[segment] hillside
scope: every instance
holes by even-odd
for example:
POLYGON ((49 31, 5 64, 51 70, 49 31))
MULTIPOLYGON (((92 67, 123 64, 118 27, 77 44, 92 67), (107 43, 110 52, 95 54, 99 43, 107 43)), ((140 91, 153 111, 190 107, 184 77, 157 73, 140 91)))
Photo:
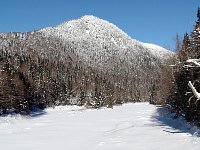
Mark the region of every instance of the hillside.
POLYGON ((50 27, 35 31, 24 33, 0 33, 0 47, 1 57, 0 72, 1 76, 0 81, 0 86, 2 90, 0 94, 1 102, 0 113, 19 112, 28 113, 39 108, 42 109, 49 106, 74 104, 79 105, 84 105, 97 108, 104 106, 111 107, 116 104, 121 104, 126 102, 147 101, 153 102, 158 93, 160 73, 162 66, 169 57, 173 56, 173 53, 165 49, 155 45, 140 42, 130 38, 127 34, 114 25, 108 22, 93 16, 84 16, 82 18, 63 23, 55 27, 50 27))
POLYGON ((89 65, 94 67, 98 67, 102 69, 112 69, 116 63, 125 63, 133 67, 141 67, 141 63, 145 60, 150 61, 154 64, 155 60, 159 61, 165 59, 173 54, 173 53, 163 48, 153 44, 149 44, 140 42, 133 39, 115 25, 104 20, 98 18, 94 16, 84 16, 79 19, 63 23, 55 27, 51 27, 45 28, 39 31, 41 33, 46 37, 57 38, 61 40, 66 46, 74 49, 74 53, 85 63, 89 64, 89 65))

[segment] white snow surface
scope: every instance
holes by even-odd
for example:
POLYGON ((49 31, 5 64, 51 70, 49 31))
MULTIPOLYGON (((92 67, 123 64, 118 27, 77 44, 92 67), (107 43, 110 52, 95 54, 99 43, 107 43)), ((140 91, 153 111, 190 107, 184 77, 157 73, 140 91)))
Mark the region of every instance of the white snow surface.
POLYGON ((185 62, 190 63, 192 63, 199 67, 200 67, 200 59, 189 59, 185 62))
MULTIPOLYGON (((160 46, 150 43, 144 43, 140 42, 145 46, 146 46, 146 47, 150 52, 151 50, 151 53, 158 57, 164 58, 165 57, 170 54, 170 52, 168 51, 164 48, 160 46)), ((172 51, 171 53, 172 54, 172 51)))
POLYGON ((32 117, 10 116, 0 118, 0 144, 1 150, 48 150, 134 150, 132 149, 141 150, 200 150, 200 139, 196 136, 197 130, 196 128, 188 124, 182 118, 174 119, 172 114, 169 113, 163 108, 145 103, 136 103, 134 104, 125 104, 121 106, 116 106, 112 109, 103 108, 98 110, 86 109, 82 107, 72 106, 59 107, 47 109, 44 114, 38 115, 33 113, 32 117))
POLYGON ((68 48, 74 49, 74 52, 83 62, 90 63, 91 59, 95 66, 101 67, 103 68, 109 66, 114 62, 116 63, 121 60, 125 60, 128 64, 132 65, 136 64, 137 59, 141 57, 155 57, 161 60, 165 59, 173 55, 173 52, 167 50, 159 46, 153 44, 143 43, 133 39, 115 25, 109 22, 94 16, 90 15, 86 15, 78 19, 66 22, 59 25, 55 27, 48 27, 37 31, 41 33, 45 36, 61 39, 65 43, 68 48))

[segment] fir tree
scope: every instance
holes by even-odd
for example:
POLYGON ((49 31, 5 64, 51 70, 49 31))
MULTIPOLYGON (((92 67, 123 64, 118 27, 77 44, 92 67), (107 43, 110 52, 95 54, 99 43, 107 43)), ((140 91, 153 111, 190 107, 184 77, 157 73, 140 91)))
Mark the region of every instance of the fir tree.
POLYGON ((181 62, 185 61, 191 57, 190 55, 191 51, 191 44, 190 39, 188 34, 187 33, 184 35, 184 39, 183 39, 181 51, 178 53, 179 57, 179 59, 181 62))
POLYGON ((200 8, 198 8, 197 15, 197 19, 193 32, 191 34, 191 47, 193 51, 194 56, 198 58, 200 58, 200 8))

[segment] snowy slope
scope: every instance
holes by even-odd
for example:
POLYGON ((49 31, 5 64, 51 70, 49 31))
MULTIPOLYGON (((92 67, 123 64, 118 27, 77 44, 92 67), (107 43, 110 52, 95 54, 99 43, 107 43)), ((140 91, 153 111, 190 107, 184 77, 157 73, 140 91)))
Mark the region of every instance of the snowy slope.
POLYGON ((15 117, 0 117, 0 144, 2 150, 11 150, 15 149, 26 150, 34 150, 38 149, 47 150, 119 150, 131 150, 135 149, 140 150, 200 150, 200 139, 194 135, 196 130, 182 120, 173 119, 171 115, 169 115, 165 112, 158 110, 161 108, 145 103, 136 103, 134 104, 128 104, 121 106, 117 106, 113 109, 87 110, 81 107, 65 106, 67 107, 58 107, 55 109, 47 109, 45 114, 35 117, 29 118, 15 117), (157 110, 163 113, 160 117, 158 111, 157 110))
POLYGON ((144 47, 145 46, 150 52, 151 50, 151 53, 158 57, 159 59, 159 57, 163 58, 167 56, 168 55, 170 55, 170 52, 172 55, 172 52, 167 51, 166 49, 157 45, 149 43, 142 43, 144 47))
POLYGON ((93 16, 87 15, 89 16, 84 16, 79 19, 63 23, 55 27, 51 27, 45 28, 37 32, 41 33, 45 36, 49 37, 58 38, 62 40, 66 45, 68 47, 75 49, 74 51, 79 57, 82 61, 94 66, 102 67, 108 67, 109 65, 111 68, 113 63, 120 63, 125 60, 126 63, 130 65, 138 64, 136 63, 138 58, 142 60, 152 59, 152 61, 156 59, 160 60, 165 59, 174 54, 173 53, 161 47, 151 44, 143 43, 133 39, 116 26, 113 24, 106 21, 93 16))

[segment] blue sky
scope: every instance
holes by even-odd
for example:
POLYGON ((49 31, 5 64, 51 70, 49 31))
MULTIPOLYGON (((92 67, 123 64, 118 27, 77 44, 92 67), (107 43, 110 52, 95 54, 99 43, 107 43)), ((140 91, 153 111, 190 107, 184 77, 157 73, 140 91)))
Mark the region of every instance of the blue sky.
POLYGON ((189 32, 192 30, 196 20, 196 12, 199 5, 200 7, 200 0, 2 0, 0 3, 0 32, 5 32, 28 31, 40 29, 44 27, 51 26, 56 26, 56 25, 69 20, 78 18, 84 15, 94 15, 98 17, 109 21, 113 23, 130 35, 131 37, 140 41, 158 44, 167 48, 174 48, 174 39, 177 34, 183 35, 186 31, 189 32))

